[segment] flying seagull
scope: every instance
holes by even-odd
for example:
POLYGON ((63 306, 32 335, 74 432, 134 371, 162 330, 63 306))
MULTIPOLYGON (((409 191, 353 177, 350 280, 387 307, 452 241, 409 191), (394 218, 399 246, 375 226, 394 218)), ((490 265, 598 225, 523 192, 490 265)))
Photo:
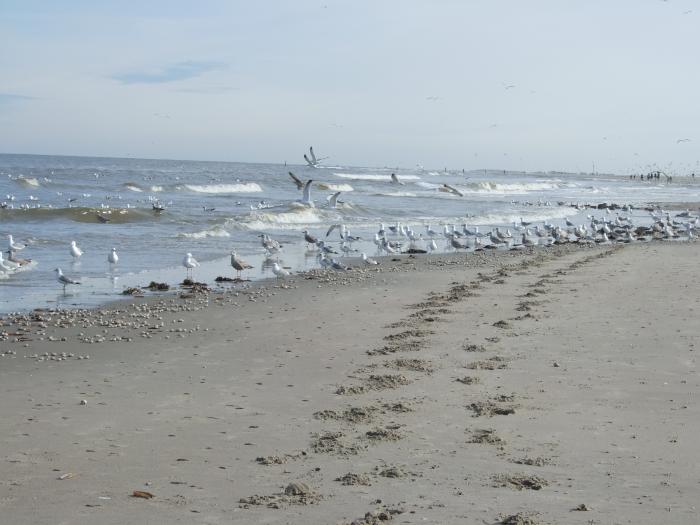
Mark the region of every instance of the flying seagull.
POLYGON ((329 202, 329 208, 333 209, 337 208, 338 198, 338 197, 341 193, 340 191, 335 193, 328 198, 329 202))
POLYGON ((305 154, 304 153, 304 158, 307 163, 310 167, 318 167, 319 163, 323 160, 327 159, 329 157, 324 157, 317 159, 314 153, 312 145, 309 149, 310 158, 305 154))
POLYGON ((443 184, 443 191, 447 191, 456 195, 463 197, 464 195, 463 193, 452 186, 451 186, 447 184, 443 184))
POLYGON ((392 173, 391 176, 391 183, 394 184, 403 185, 406 183, 401 182, 398 178, 395 173, 392 173))
POLYGON ((303 191, 303 195, 301 201, 301 203, 306 205, 310 207, 314 207, 313 199, 312 201, 311 196, 311 185, 314 180, 310 179, 304 184, 303 191))
POLYGON ((304 187, 304 183, 296 176, 290 171, 291 172, 288 172, 289 175, 292 179, 297 187, 297 189, 301 189, 300 190, 304 187))

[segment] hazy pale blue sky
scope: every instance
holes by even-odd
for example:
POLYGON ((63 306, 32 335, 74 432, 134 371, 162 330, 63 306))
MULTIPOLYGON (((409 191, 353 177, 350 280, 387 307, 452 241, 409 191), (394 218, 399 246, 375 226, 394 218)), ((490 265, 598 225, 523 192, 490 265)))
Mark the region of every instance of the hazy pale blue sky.
POLYGON ((330 156, 329 163, 410 167, 418 163, 430 167, 589 171, 594 161, 599 170, 626 172, 650 164, 696 169, 700 153, 700 66, 700 7, 692 0, 519 0, 273 1, 123 1, 119 2, 0 0, 0 152, 299 163, 311 143, 319 154, 330 156))

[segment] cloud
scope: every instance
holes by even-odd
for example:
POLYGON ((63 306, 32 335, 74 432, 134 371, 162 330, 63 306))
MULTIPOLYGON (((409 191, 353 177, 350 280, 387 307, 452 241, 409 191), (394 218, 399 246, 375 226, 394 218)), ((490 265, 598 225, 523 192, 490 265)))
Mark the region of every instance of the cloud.
POLYGON ((148 83, 166 83, 179 81, 197 77, 207 72, 223 68, 224 64, 216 62, 194 61, 183 61, 165 67, 154 72, 142 72, 134 71, 115 75, 111 77, 125 84, 148 83))
POLYGON ((229 86, 203 86, 205 87, 193 88, 186 88, 176 89, 175 91, 183 93, 206 94, 214 94, 225 93, 235 91, 237 91, 241 88, 229 86))
POLYGON ((12 104, 12 103, 25 101, 35 99, 33 97, 22 95, 6 93, 0 93, 0 105, 12 104))

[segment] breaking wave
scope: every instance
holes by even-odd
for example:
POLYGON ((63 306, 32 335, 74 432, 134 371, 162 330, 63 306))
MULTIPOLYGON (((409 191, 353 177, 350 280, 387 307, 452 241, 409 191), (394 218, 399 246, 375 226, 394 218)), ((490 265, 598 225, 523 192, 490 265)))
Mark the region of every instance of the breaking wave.
POLYGON ((123 223, 143 221, 153 219, 154 215, 151 210, 132 208, 115 208, 109 209, 84 207, 64 208, 46 208, 28 208, 0 209, 0 219, 34 221, 38 222, 62 219, 85 223, 123 223))
POLYGON ((40 187, 40 183, 38 179, 33 177, 18 176, 17 178, 13 179, 16 183, 22 186, 30 188, 36 188, 40 187))
MULTIPOLYGON (((348 179, 362 180, 373 181, 390 181, 391 179, 390 175, 370 174, 337 173, 333 173, 338 177, 348 179)), ((411 180, 420 180, 420 176, 410 175, 399 175, 398 177, 400 181, 411 180)))
POLYGON ((350 192, 355 190, 351 185, 347 184, 318 183, 318 188, 320 189, 338 192, 338 191, 345 192, 350 192))
POLYGON ((557 183, 547 182, 521 183, 499 183, 487 181, 482 182, 468 182, 462 186, 465 192, 480 193, 520 194, 527 193, 533 191, 539 191, 554 190, 563 186, 557 183))
POLYGON ((339 214, 334 210, 327 210, 316 208, 311 208, 299 205, 285 211, 279 212, 252 211, 248 218, 243 219, 231 220, 234 226, 245 229, 252 230, 283 229, 294 229, 306 225, 316 225, 338 220, 339 214))
POLYGON ((179 233, 178 237, 194 239, 199 239, 217 237, 230 237, 230 233, 226 231, 223 227, 219 226, 210 229, 197 232, 189 233, 179 233))
POLYGON ((248 182, 249 183, 225 184, 201 185, 195 185, 185 184, 183 187, 188 190, 198 193, 218 194, 247 193, 262 192, 261 186, 256 183, 248 182))

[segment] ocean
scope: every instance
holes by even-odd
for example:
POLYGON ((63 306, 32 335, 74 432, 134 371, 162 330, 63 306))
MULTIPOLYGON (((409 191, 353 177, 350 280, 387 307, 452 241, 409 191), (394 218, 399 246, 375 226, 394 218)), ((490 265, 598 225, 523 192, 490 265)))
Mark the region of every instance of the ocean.
MULTIPOLYGON (((563 225, 566 218, 577 224, 587 222, 586 216, 594 211, 577 209, 570 204, 677 202, 699 202, 700 188, 691 177, 674 177, 672 185, 662 180, 644 181, 623 176, 592 174, 506 172, 499 170, 439 170, 337 166, 312 167, 293 165, 0 154, 0 248, 7 250, 7 234, 27 247, 16 255, 33 260, 25 271, 0 276, 0 314, 31 309, 96 306, 119 298, 124 288, 156 282, 179 283, 186 276, 181 261, 188 251, 202 264, 194 273, 195 280, 212 282, 216 276, 235 276, 228 262, 232 249, 255 266, 244 275, 251 280, 272 277, 271 263, 265 258, 259 235, 264 232, 284 245, 279 262, 293 272, 318 267, 316 253, 307 251, 302 232, 305 228, 321 239, 332 224, 344 223, 352 235, 363 237, 351 247, 372 256, 377 251, 372 239, 380 224, 406 224, 425 236, 427 225, 440 232, 445 224, 477 226, 484 232, 493 227, 512 228, 514 221, 541 222, 563 225), (302 181, 312 179, 313 208, 299 203, 302 194, 288 174, 290 170, 302 181), (67 276, 81 279, 82 285, 69 287, 65 295, 53 272, 60 267, 67 276), (74 239, 85 254, 75 262, 68 249, 74 239), (119 264, 111 266, 106 259, 112 247, 120 256, 119 264), (336 209, 329 206, 328 197, 341 191, 336 209), (458 190, 462 196, 442 190, 445 183, 458 190), (391 183, 391 173, 397 174, 400 184, 391 183), (154 205, 165 208, 161 213, 153 210, 154 205)), ((337 250, 339 237, 336 230, 327 238, 337 250)), ((439 250, 449 250, 444 238, 438 242, 439 250)), ((647 212, 635 211, 642 218, 647 212)))

